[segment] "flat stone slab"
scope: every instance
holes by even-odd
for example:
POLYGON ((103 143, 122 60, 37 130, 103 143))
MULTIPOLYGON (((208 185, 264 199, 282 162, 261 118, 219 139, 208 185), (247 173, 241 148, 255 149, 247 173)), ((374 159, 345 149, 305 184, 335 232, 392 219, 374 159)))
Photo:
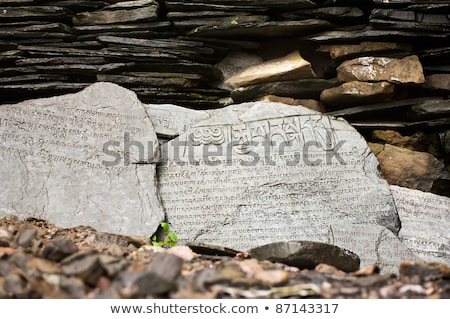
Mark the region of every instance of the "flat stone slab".
POLYGON ((268 260, 274 262, 278 262, 297 267, 301 269, 313 269, 319 264, 324 263, 335 267, 343 271, 350 272, 358 270, 360 266, 360 260, 358 256, 349 250, 343 249, 337 246, 324 243, 307 241, 285 241, 265 245, 253 248, 249 252, 252 257, 261 260, 268 260))
POLYGON ((354 224, 382 225, 396 233, 399 229, 399 222, 388 185, 378 174, 376 158, 361 135, 344 120, 332 118, 306 108, 267 102, 256 102, 235 105, 208 120, 198 123, 177 138, 163 145, 163 162, 158 167, 158 177, 161 198, 171 230, 178 235, 181 243, 204 243, 242 250, 277 241, 294 240, 329 241, 328 227, 339 221, 354 224))
POLYGON ((100 231, 124 234, 150 236, 165 217, 156 193, 155 178, 155 165, 149 163, 157 161, 154 155, 158 146, 155 133, 144 107, 133 92, 114 84, 98 82, 77 93, 43 99, 29 100, 17 104, 0 106, 0 133, 2 137, 0 144, 0 178, 2 185, 0 196, 0 215, 15 215, 21 218, 32 217, 46 219, 60 227, 72 227, 80 225, 88 225, 100 231), (137 165, 133 163, 146 163, 146 165, 137 165))
POLYGON ((407 247, 424 260, 430 262, 443 262, 450 265, 450 198, 430 193, 392 185, 390 186, 401 222, 402 226, 399 233, 399 237, 407 247))
POLYGON ((225 80, 225 84, 232 88, 235 88, 252 85, 273 82, 316 78, 316 75, 312 68, 311 63, 302 58, 298 50, 286 55, 286 56, 264 62, 241 70, 229 78, 225 80))

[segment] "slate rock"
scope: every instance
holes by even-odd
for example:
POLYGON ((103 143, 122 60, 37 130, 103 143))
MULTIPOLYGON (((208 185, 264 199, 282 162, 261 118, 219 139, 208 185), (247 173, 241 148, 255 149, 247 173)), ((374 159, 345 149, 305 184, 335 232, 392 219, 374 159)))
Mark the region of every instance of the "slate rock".
POLYGON ((62 270, 65 275, 72 276, 76 276, 83 280, 87 285, 95 286, 100 278, 104 271, 100 263, 99 256, 94 253, 88 253, 81 251, 79 253, 73 254, 65 259, 61 261, 62 270))
POLYGON ((286 56, 264 62, 264 63, 252 66, 239 71, 229 78, 225 80, 225 84, 233 88, 252 85, 274 82, 315 78, 316 75, 311 66, 310 62, 303 59, 298 51, 294 51, 286 56))
POLYGON ((318 100, 322 91, 337 86, 341 83, 337 80, 313 79, 305 79, 307 80, 289 81, 275 82, 238 88, 232 91, 231 94, 234 103, 238 103, 257 100, 259 98, 266 95, 272 95, 288 97, 299 99, 314 99, 318 100))
POLYGON ((162 161, 158 168, 160 196, 172 231, 178 235, 180 244, 193 243, 209 244, 228 247, 237 250, 246 250, 256 246, 282 240, 310 240, 327 242, 329 238, 328 225, 344 220, 354 224, 371 222, 375 224, 384 225, 396 233, 399 225, 392 199, 387 183, 378 176, 377 169, 378 163, 363 138, 344 120, 331 118, 303 107, 264 102, 255 102, 229 106, 209 119, 196 124, 180 136, 164 144, 162 161), (334 150, 344 156, 343 161, 329 158, 334 150), (311 144, 310 152, 303 148, 306 142, 311 144), (284 142, 288 148, 278 148, 284 142))
POLYGON ((156 255, 150 264, 149 264, 146 272, 137 278, 136 283, 138 287, 139 291, 142 295, 163 294, 168 292, 176 287, 176 281, 181 273, 183 263, 183 259, 171 254, 165 253, 161 253, 156 255))
POLYGON ((429 99, 429 100, 412 106, 409 113, 409 117, 415 120, 426 119, 441 118, 446 117, 450 117, 450 100, 437 100, 429 99))
POLYGON ((288 97, 283 97, 272 95, 267 95, 258 99, 259 101, 272 102, 281 103, 289 105, 299 106, 303 106, 309 109, 319 112, 323 113, 325 112, 325 108, 324 107, 319 101, 311 99, 295 99, 288 97))
POLYGON ((69 240, 59 239, 55 239, 45 244, 41 253, 41 256, 48 259, 53 261, 58 262, 71 255, 77 252, 78 248, 69 240))
POLYGON ((432 75, 425 76, 425 82, 422 87, 434 89, 450 91, 450 74, 430 74, 432 75))
POLYGON ((352 252, 338 247, 337 246, 324 243, 307 241, 288 241, 273 243, 253 248, 248 251, 252 257, 262 260, 269 260, 272 262, 278 262, 303 269, 313 269, 318 265, 324 263, 335 267, 346 272, 350 272, 358 270, 360 265, 360 260, 358 256, 352 252))
POLYGON ((407 43, 383 42, 376 42, 364 41, 358 44, 343 44, 321 45, 319 49, 324 52, 329 52, 331 59, 341 59, 350 58, 356 55, 363 55, 367 56, 369 54, 377 53, 379 54, 389 52, 396 52, 401 51, 410 52, 412 49, 411 45, 407 43))
POLYGON ((243 20, 242 16, 236 16, 238 17, 228 18, 221 21, 220 20, 215 23, 197 27, 188 33, 190 36, 218 38, 237 38, 242 37, 247 39, 251 39, 260 38, 258 39, 281 37, 287 37, 304 36, 310 34, 314 34, 320 31, 331 29, 332 25, 328 21, 317 19, 309 19, 297 21, 278 21, 256 22, 240 22, 243 20))
POLYGON ((20 230, 19 235, 18 233, 16 241, 19 246, 26 247, 31 246, 34 239, 35 240, 36 239, 38 234, 36 229, 32 227, 28 227, 20 230))
POLYGON ((413 83, 419 84, 425 82, 422 66, 417 56, 413 55, 402 59, 393 59, 382 57, 362 57, 343 62, 337 69, 338 79, 343 82, 360 81, 386 81, 394 83, 404 83, 402 84, 413 83))
POLYGON ((2 159, 0 173, 3 186, 0 196, 0 206, 4 214, 24 218, 28 217, 45 218, 61 227, 71 227, 81 225, 89 225, 101 231, 150 236, 157 228, 164 215, 156 194, 155 165, 149 163, 156 161, 157 144, 156 135, 144 107, 134 93, 111 83, 96 83, 78 93, 43 99, 31 100, 12 105, 1 105, 0 110, 4 123, 0 129, 3 138, 1 143, 2 159), (150 165, 138 165, 134 163, 147 163, 150 165))
POLYGON ((382 102, 392 99, 395 94, 395 85, 386 81, 373 83, 369 82, 352 81, 344 83, 339 86, 323 90, 320 96, 320 101, 331 108, 342 108, 351 106, 382 102))
POLYGON ((97 11, 79 13, 74 16, 72 20, 74 25, 86 25, 107 24, 131 22, 140 22, 157 20, 158 16, 158 10, 159 6, 157 2, 153 0, 141 0, 139 1, 130 1, 120 2, 103 8, 97 11))
POLYGON ((422 191, 391 185, 391 189, 397 209, 402 225, 399 236, 403 243, 418 257, 427 262, 438 262, 445 263, 450 265, 450 234, 447 229, 450 229, 450 198, 422 191))

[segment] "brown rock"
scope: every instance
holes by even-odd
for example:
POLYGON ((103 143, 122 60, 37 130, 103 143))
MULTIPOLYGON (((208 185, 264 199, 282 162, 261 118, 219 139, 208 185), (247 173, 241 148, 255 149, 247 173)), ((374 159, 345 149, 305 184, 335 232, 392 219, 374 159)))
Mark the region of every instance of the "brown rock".
POLYGON ((303 59, 298 51, 295 51, 285 56, 280 58, 269 60, 263 63, 243 69, 232 76, 225 81, 225 85, 234 88, 251 85, 280 81, 307 79, 315 78, 316 76, 309 62, 303 59))
POLYGON ((425 82, 422 86, 426 88, 436 89, 440 89, 450 91, 450 74, 433 74, 425 77, 425 82))
POLYGON ((430 281, 444 278, 445 279, 450 279, 450 267, 444 264, 435 262, 428 263, 419 260, 415 261, 410 260, 406 260, 400 265, 399 270, 400 277, 403 281, 410 282, 412 281, 418 283, 426 281, 430 281))
POLYGON ((320 46, 319 50, 323 52, 329 52, 331 58, 334 59, 343 58, 362 53, 390 52, 397 51, 411 51, 411 45, 404 43, 380 42, 362 42, 359 44, 353 45, 345 44, 323 45, 320 46))
POLYGON ((31 227, 27 227, 22 229, 21 229, 16 240, 16 241, 19 246, 26 247, 31 246, 32 243, 34 239, 36 239, 38 234, 36 229, 31 227))
POLYGON ((393 98, 395 93, 395 85, 388 82, 381 82, 375 83, 352 81, 353 82, 344 83, 338 87, 334 87, 329 89, 323 90, 320 96, 320 100, 327 106, 339 108, 367 104, 379 103, 393 98))
POLYGON ((284 97, 273 95, 267 95, 257 99, 260 101, 275 102, 284 103, 284 104, 297 106, 300 105, 310 109, 316 111, 323 113, 326 111, 323 105, 318 101, 311 99, 296 99, 288 97, 284 97))
POLYGON ((392 145, 397 146, 411 150, 417 151, 421 151, 425 152, 428 148, 427 145, 429 144, 426 139, 426 136, 421 132, 417 132, 413 134, 415 135, 409 136, 403 136, 400 132, 392 130, 374 130, 372 133, 372 138, 374 141, 391 144, 392 145))
POLYGON ((338 79, 343 82, 360 81, 386 81, 394 83, 424 83, 425 80, 422 66, 416 54, 402 59, 395 59, 383 57, 362 57, 343 62, 337 69, 338 75, 338 79))
POLYGON ((41 252, 42 257, 46 258, 50 260, 58 262, 65 258, 74 253, 78 250, 74 243, 73 244, 71 240, 57 239, 47 243, 44 247, 42 253, 41 252))
POLYGON ((389 144, 385 144, 384 149, 377 156, 377 158, 380 163, 382 174, 389 184, 430 192, 434 181, 442 177, 444 173, 443 172, 444 164, 429 153, 413 151, 403 148, 395 146, 389 144))

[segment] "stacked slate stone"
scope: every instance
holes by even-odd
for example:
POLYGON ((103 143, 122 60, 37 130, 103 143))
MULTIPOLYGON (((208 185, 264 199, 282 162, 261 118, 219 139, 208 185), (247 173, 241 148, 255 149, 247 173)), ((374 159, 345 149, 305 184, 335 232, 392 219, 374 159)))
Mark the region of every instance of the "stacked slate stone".
POLYGON ((155 0, 123 1, 114 0, 104 1, 41 1, 7 0, 1 2, 0 15, 0 82, 1 102, 15 102, 28 98, 55 95, 79 90, 94 82, 101 81, 113 82, 134 90, 142 101, 150 101, 154 103, 175 103, 192 107, 215 107, 220 105, 219 99, 228 95, 227 91, 212 88, 210 84, 220 80, 220 75, 212 66, 221 54, 200 41, 179 39, 173 29, 172 24, 161 15, 161 5, 155 0))

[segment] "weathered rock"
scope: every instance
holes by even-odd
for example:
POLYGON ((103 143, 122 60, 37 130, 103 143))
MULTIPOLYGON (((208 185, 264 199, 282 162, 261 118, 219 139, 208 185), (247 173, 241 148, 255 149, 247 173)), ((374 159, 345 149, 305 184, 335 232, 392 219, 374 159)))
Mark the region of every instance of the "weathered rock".
POLYGON ((372 133, 372 139, 377 142, 385 143, 404 148, 415 151, 420 151, 424 152, 428 151, 428 149, 430 142, 425 135, 421 132, 416 133, 411 136, 403 135, 399 132, 394 130, 374 130, 372 133))
POLYGON ((352 22, 355 24, 362 21, 364 17, 364 12, 360 9, 356 7, 344 7, 338 6, 334 7, 330 6, 331 7, 323 7, 315 9, 302 10, 291 12, 283 13, 281 16, 286 19, 293 20, 298 20, 311 18, 322 19, 328 21, 339 23, 347 23, 352 22))
POLYGON ((309 109, 319 112, 323 113, 325 112, 325 108, 323 106, 319 101, 311 99, 296 99, 288 97, 283 97, 272 95, 267 95, 258 99, 259 101, 268 102, 272 102, 281 103, 289 105, 299 106, 303 106, 309 109))
POLYGON ((273 103, 256 102, 236 106, 208 120, 196 124, 184 134, 165 144, 163 152, 166 157, 158 169, 161 197, 171 229, 180 238, 180 243, 205 243, 243 250, 271 242, 287 240, 308 240, 329 242, 328 226, 339 221, 357 224, 373 223, 383 225, 397 233, 399 225, 387 183, 377 175, 377 162, 363 138, 345 121, 327 117, 305 108, 273 103))
POLYGON ((415 119, 428 119, 437 118, 450 117, 450 100, 435 100, 430 98, 429 100, 412 106, 412 107, 409 113, 410 118, 415 119))
POLYGON ((23 228, 19 233, 16 240, 18 245, 23 247, 27 247, 32 245, 33 239, 34 241, 37 237, 37 231, 36 229, 31 227, 26 227, 28 228, 23 228))
POLYGON ((444 169, 444 164, 429 153, 413 151, 403 148, 395 146, 389 144, 385 144, 384 149, 377 156, 377 158, 380 163, 381 170, 384 177, 390 185, 396 185, 409 188, 416 189, 428 192, 431 190, 434 181, 444 176, 443 167, 444 169))
POLYGON ((56 239, 45 244, 41 254, 41 256, 50 260, 58 262, 71 255, 77 252, 77 248, 70 240, 56 239))
POLYGON ((126 1, 107 6, 98 11, 87 12, 76 14, 72 19, 74 25, 87 25, 106 24, 130 22, 135 22, 152 21, 158 19, 158 10, 159 6, 157 1, 152 0, 141 0, 137 1, 126 1))
POLYGON ((325 52, 329 52, 331 59, 342 59, 351 57, 355 55, 367 54, 403 51, 407 52, 411 51, 411 45, 406 43, 382 42, 362 42, 359 44, 345 44, 323 45, 320 46, 319 50, 325 52))
POLYGON ((350 250, 359 256, 361 263, 361 267, 375 265, 380 269, 380 273, 387 274, 398 274, 398 268, 402 261, 411 259, 414 260, 419 259, 394 233, 382 226, 371 224, 346 224, 342 222, 329 226, 329 235, 327 243, 350 250))
POLYGON ((400 219, 402 226, 398 236, 415 255, 428 262, 442 262, 450 265, 450 234, 447 229, 450 229, 450 198, 426 192, 391 185, 391 189, 400 219))
POLYGON ((340 82, 336 80, 312 79, 307 79, 305 80, 291 81, 275 82, 269 83, 238 88, 231 92, 231 97, 235 103, 253 101, 265 95, 272 95, 288 97, 300 99, 314 99, 318 100, 322 91, 334 87, 338 86, 340 82))
POLYGON ((156 255, 152 262, 149 264, 148 269, 144 274, 137 279, 136 283, 142 295, 163 294, 168 292, 176 286, 176 279, 180 276, 182 268, 183 259, 171 254, 161 253, 156 255))
POLYGON ((242 51, 233 51, 228 54, 224 59, 214 66, 219 69, 222 73, 224 79, 228 79, 242 69, 243 69, 263 63, 263 59, 259 55, 247 53, 242 51))
POLYGON ((138 165, 134 163, 148 163, 156 161, 155 154, 158 146, 153 128, 144 108, 134 93, 111 83, 97 83, 78 93, 45 99, 25 101, 19 104, 1 106, 2 124, 0 131, 2 136, 0 176, 3 183, 0 198, 0 206, 3 214, 24 218, 30 216, 47 219, 62 227, 89 225, 101 231, 123 233, 130 235, 151 235, 163 219, 163 213, 155 189, 154 165, 138 165))
POLYGON ((145 108, 153 124, 156 134, 166 137, 174 137, 184 132, 194 124, 209 118, 209 114, 205 111, 193 110, 170 104, 146 104, 145 108))
POLYGON ((87 285, 95 286, 100 278, 104 271, 100 263, 98 254, 91 254, 81 251, 78 253, 72 255, 65 259, 61 261, 62 269, 64 273, 69 276, 77 276, 83 280, 87 285))
POLYGON ((425 77, 425 82, 423 86, 426 88, 438 89, 450 91, 450 74, 433 74, 425 77))
POLYGON ((309 19, 297 21, 278 21, 256 22, 249 22, 245 21, 246 16, 235 16, 237 17, 228 18, 206 25, 196 28, 187 34, 192 36, 217 38, 237 38, 241 37, 248 38, 258 38, 262 39, 266 38, 283 37, 293 37, 302 35, 313 34, 324 30, 328 30, 333 26, 330 22, 318 19, 309 19))
POLYGON ((422 283, 428 281, 436 281, 443 278, 450 278, 450 267, 444 264, 436 262, 434 263, 427 263, 423 261, 409 261, 409 260, 402 263, 399 268, 400 274, 401 279, 408 282, 422 283))
POLYGON ((358 270, 360 266, 360 260, 358 256, 352 252, 345 249, 340 248, 336 246, 324 243, 307 241, 286 241, 273 243, 253 248, 248 251, 252 257, 262 260, 269 260, 273 262, 278 262, 297 267, 300 269, 313 269, 318 265, 324 263, 335 267, 346 272, 350 272, 358 270))
POLYGON ((360 81, 366 81, 370 82, 375 81, 386 81, 394 83, 414 83, 419 84, 425 82, 422 66, 417 56, 413 55, 402 59, 394 59, 382 57, 362 57, 343 62, 337 69, 338 75, 338 79, 343 82, 360 81))
POLYGON ((299 52, 295 51, 287 56, 267 61, 261 64, 249 67, 239 71, 231 77, 225 80, 225 84, 233 88, 272 82, 308 79, 317 77, 313 70, 310 63, 302 58, 299 52))
POLYGON ((380 103, 393 98, 395 94, 395 85, 388 82, 378 82, 374 83, 355 81, 343 83, 339 86, 324 90, 320 95, 320 101, 327 106, 334 108, 341 108, 372 103, 380 103))

